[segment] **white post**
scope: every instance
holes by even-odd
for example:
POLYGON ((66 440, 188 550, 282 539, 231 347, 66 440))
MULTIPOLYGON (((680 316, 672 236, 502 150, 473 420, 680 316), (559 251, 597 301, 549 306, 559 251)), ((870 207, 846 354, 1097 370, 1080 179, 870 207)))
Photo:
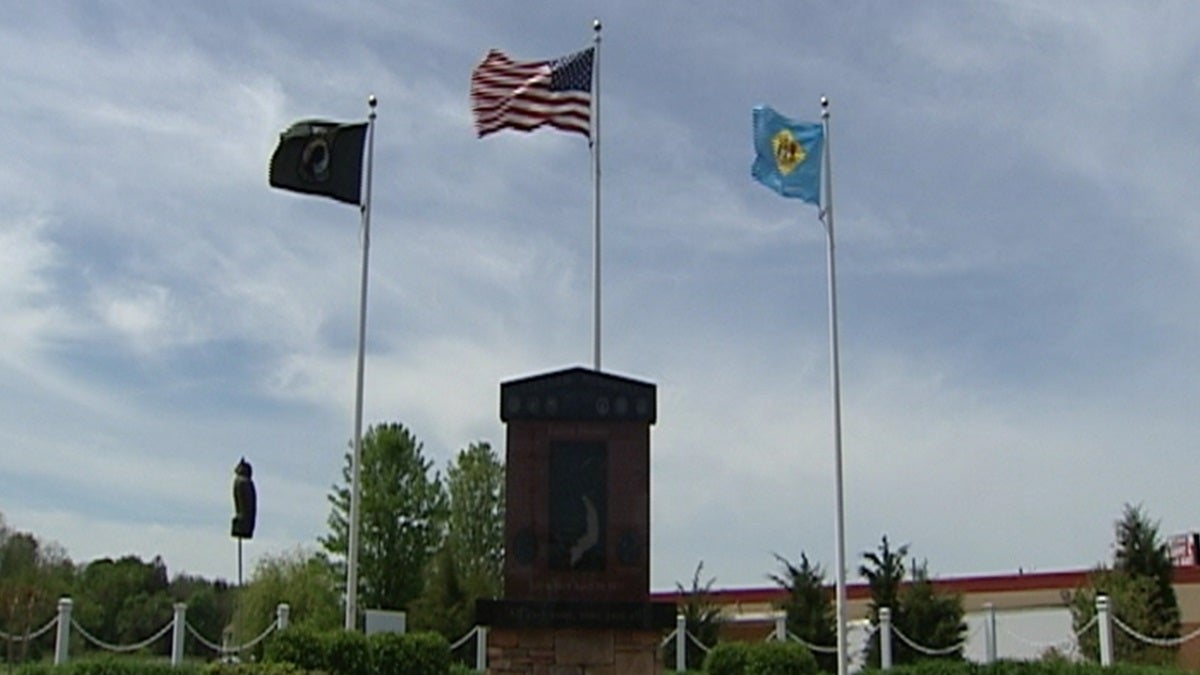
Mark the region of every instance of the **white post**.
POLYGON ((1112 630, 1109 598, 1103 594, 1096 597, 1096 606, 1098 622, 1099 636, 1100 662, 1102 667, 1112 666, 1113 660, 1113 651, 1112 630))
POLYGON ((884 607, 879 609, 879 621, 881 666, 881 670, 889 670, 892 666, 892 632, 890 608, 884 607))
POLYGON ((68 597, 61 597, 58 603, 58 612, 56 632, 56 641, 54 665, 65 664, 68 660, 72 609, 73 601, 68 597))
POLYGON ((676 638, 675 671, 683 673, 686 669, 686 658, 687 638, 686 617, 682 614, 677 614, 676 623, 676 638))
POLYGON ((782 613, 775 616, 774 625, 773 639, 779 642, 787 642, 786 613, 782 613))
POLYGON ((476 629, 476 662, 475 669, 479 672, 487 672, 487 666, 488 630, 487 626, 479 625, 476 629))
POLYGON ((991 664, 997 662, 997 643, 996 622, 995 605, 989 602, 984 604, 985 614, 985 619, 986 663, 991 664))
POLYGON ((290 614, 290 606, 286 603, 281 603, 277 605, 276 613, 277 617, 277 630, 283 630, 288 627, 290 614))
POLYGON ((186 615, 187 603, 174 603, 174 617, 172 638, 171 662, 173 667, 181 664, 183 659, 184 643, 186 632, 186 615))

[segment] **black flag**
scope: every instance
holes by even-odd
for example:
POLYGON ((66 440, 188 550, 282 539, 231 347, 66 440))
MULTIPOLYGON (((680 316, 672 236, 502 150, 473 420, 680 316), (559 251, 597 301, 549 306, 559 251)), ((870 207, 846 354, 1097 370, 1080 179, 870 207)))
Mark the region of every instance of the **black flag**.
POLYGON ((343 202, 361 205, 362 169, 367 123, 346 124, 317 120, 308 120, 295 123, 280 135, 279 143, 271 158, 268 183, 273 187, 298 192, 326 196, 343 202))

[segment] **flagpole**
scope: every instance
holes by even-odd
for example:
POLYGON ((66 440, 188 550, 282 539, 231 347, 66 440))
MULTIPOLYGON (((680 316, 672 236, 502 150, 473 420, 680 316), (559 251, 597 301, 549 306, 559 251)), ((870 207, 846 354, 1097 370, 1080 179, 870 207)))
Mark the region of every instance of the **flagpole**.
POLYGON ((592 94, 591 99, 591 119, 589 143, 592 153, 593 199, 593 228, 594 232, 593 255, 593 362, 595 371, 601 370, 601 209, 600 186, 601 179, 600 148, 600 60, 601 22, 598 17, 593 20, 594 41, 592 94))
POLYGON ((836 602, 837 624, 838 675, 847 675, 847 608, 842 450, 840 378, 835 260, 835 246, 832 188, 830 123, 829 100, 824 95, 820 99, 824 141, 823 158, 824 196, 822 203, 821 218, 826 228, 827 240, 830 348, 831 352, 831 380, 835 465, 835 498, 836 504, 835 527, 836 602))
POLYGON ((357 626, 358 563, 361 511, 361 487, 360 482, 362 451, 362 426, 364 387, 365 341, 370 233, 371 196, 373 161, 374 130, 376 117, 377 98, 373 94, 368 97, 369 112, 368 123, 365 193, 361 208, 361 224, 362 252, 357 357, 356 392, 350 506, 350 517, 348 538, 345 625, 346 631, 355 631, 357 626))

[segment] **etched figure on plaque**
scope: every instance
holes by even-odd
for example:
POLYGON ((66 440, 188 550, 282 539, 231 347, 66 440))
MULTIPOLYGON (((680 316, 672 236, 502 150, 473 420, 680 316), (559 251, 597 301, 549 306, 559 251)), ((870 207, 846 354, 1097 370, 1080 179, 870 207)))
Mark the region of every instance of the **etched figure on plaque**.
POLYGON ((551 570, 600 571, 605 569, 607 514, 607 449, 604 443, 572 442, 556 442, 550 447, 549 494, 550 505, 549 518, 550 534, 549 565, 551 570))

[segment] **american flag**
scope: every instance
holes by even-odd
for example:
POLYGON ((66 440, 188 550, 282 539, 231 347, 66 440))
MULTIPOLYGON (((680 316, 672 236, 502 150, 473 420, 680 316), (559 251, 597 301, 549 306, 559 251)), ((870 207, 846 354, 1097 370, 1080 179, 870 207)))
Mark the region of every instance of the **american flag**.
POLYGON ((477 133, 479 137, 507 128, 528 132, 546 124, 564 131, 580 133, 590 138, 592 72, 594 48, 589 48, 552 61, 516 62, 500 50, 492 49, 471 74, 471 99, 477 133))

